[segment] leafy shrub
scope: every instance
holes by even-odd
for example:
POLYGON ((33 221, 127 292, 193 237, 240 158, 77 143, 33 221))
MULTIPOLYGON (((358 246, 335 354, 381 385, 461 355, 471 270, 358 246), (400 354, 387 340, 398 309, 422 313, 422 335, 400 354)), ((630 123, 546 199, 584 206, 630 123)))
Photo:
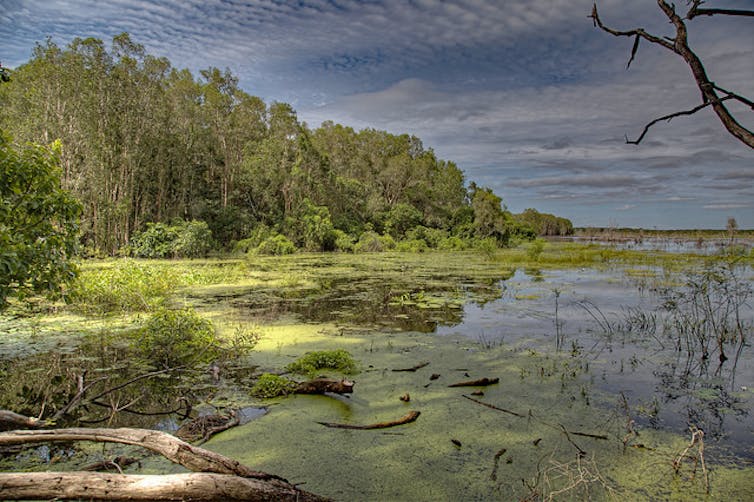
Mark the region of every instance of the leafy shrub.
POLYGON ((234 245, 233 250, 235 253, 246 254, 253 251, 265 240, 275 235, 276 233, 266 225, 260 224, 255 228, 248 237, 239 241, 234 245))
POLYGON ((438 244, 437 249, 445 251, 459 251, 467 249, 469 246, 468 242, 461 238, 456 236, 451 236, 441 240, 438 244))
POLYGON ((208 362, 219 356, 221 349, 216 333, 211 321, 203 318, 191 309, 170 310, 165 308, 161 308, 153 314, 137 332, 138 338, 135 342, 135 346, 145 358, 159 367, 169 368, 192 362, 208 362))
POLYGON ((111 265, 96 269, 84 269, 72 287, 68 300, 78 309, 89 313, 128 312, 150 310, 160 305, 167 294, 179 285, 179 279, 173 272, 145 263, 140 263, 131 259, 121 259, 114 261, 111 265))
POLYGON ((276 375, 268 373, 263 373, 258 379, 250 391, 253 396, 260 398, 272 398, 286 395, 292 392, 296 387, 296 383, 286 378, 276 375))
POLYGON ((212 247, 212 234, 206 222, 194 220, 189 222, 181 220, 176 220, 171 226, 164 223, 147 223, 147 229, 135 235, 131 243, 131 252, 134 256, 144 258, 193 258, 206 255, 212 247))
POLYGON ((529 243, 526 250, 528 258, 533 261, 539 261, 540 256, 544 249, 546 241, 540 238, 538 238, 533 241, 529 243))
POLYGON ((354 252, 354 241, 352 237, 348 234, 341 230, 337 229, 335 231, 335 241, 334 246, 337 251, 346 252, 354 252))
POLYGON ((406 252, 421 253, 427 251, 429 247, 426 242, 422 239, 414 239, 412 240, 406 240, 399 242, 396 246, 396 251, 406 252))
POLYGON ((207 223, 203 221, 193 220, 189 222, 183 222, 177 225, 178 231, 177 235, 172 244, 172 250, 173 256, 185 258, 194 258, 206 256, 212 247, 212 234, 207 223))
POLYGON ((358 241, 354 246, 354 252, 380 252, 384 250, 382 242, 379 234, 373 231, 367 231, 362 233, 358 241))
POLYGON ((403 203, 399 203, 392 207, 387 215, 385 226, 390 235, 396 238, 400 238, 404 236, 409 229, 418 225, 422 222, 423 218, 422 212, 412 205, 403 203))
POLYGON ((293 254, 296 250, 296 246, 288 238, 281 234, 276 234, 275 236, 269 237, 260 243, 255 250, 255 253, 265 255, 284 255, 293 254))
POLYGON ((474 242, 474 249, 485 255, 486 257, 490 259, 494 257, 499 248, 499 243, 497 239, 493 237, 487 237, 489 238, 477 239, 474 242))
POLYGON ((430 228, 422 226, 417 226, 406 232, 406 240, 423 240, 431 248, 438 248, 440 242, 448 237, 448 232, 442 229, 430 228))
POLYGON ((173 243, 178 236, 178 228, 170 226, 164 223, 147 223, 147 229, 135 235, 131 243, 132 254, 137 257, 148 258, 165 258, 173 255, 173 243))
POLYGON ((324 369, 336 370, 345 374, 350 374, 356 372, 356 363, 348 351, 341 349, 309 352, 292 363, 287 366, 287 370, 295 373, 306 374, 314 374, 318 371, 324 369))

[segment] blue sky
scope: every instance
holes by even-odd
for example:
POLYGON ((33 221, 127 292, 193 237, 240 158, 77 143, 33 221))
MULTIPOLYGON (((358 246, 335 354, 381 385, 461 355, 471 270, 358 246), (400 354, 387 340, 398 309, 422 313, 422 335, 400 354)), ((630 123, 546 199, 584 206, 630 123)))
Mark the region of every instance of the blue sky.
MULTIPOLYGON (((49 37, 62 46, 75 37, 95 36, 106 41, 126 30, 153 55, 169 57, 174 66, 195 71, 212 66, 231 69, 245 90, 266 100, 290 102, 312 128, 326 119, 360 128, 370 127, 417 135, 442 158, 455 161, 473 181, 493 188, 513 212, 531 207, 571 218, 577 226, 642 226, 648 228, 724 228, 728 217, 735 217, 742 228, 754 228, 754 151, 727 135, 710 110, 655 126, 641 146, 625 145, 624 136, 635 137, 649 120, 700 103, 690 73, 677 56, 643 42, 631 69, 625 70, 632 42, 594 29, 590 20, 591 0, 0 0, 0 62, 12 68, 28 60, 35 43, 49 37)), ((690 43, 704 59, 711 78, 720 86, 754 98, 754 22, 749 18, 698 17, 689 23, 690 43)), ((600 0, 598 4, 605 23, 621 30, 642 26, 662 36, 672 32, 654 0, 600 0)), ((752 0, 708 0, 707 6, 752 8, 752 0)), ((744 125, 754 128, 754 113, 731 105, 744 125)), ((675 0, 681 10, 686 1, 675 0)))

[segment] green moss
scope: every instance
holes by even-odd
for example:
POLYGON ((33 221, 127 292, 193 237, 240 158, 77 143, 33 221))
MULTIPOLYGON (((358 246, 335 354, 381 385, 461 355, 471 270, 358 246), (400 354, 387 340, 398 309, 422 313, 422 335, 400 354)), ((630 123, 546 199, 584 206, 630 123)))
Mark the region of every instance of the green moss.
POLYGON ((356 362, 348 351, 340 348, 335 350, 325 350, 309 352, 292 363, 287 366, 287 370, 296 373, 312 375, 323 369, 334 370, 344 374, 351 374, 356 372, 356 362))
POLYGON ((263 373, 258 379, 252 388, 250 392, 252 396, 265 399, 283 396, 292 392, 296 387, 296 383, 287 378, 269 373, 263 373))

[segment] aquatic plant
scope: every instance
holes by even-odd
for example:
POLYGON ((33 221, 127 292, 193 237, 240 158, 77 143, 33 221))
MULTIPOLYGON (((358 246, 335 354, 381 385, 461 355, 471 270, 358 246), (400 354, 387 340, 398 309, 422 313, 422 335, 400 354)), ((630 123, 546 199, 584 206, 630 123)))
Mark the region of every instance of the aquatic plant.
POLYGON ((211 321, 202 317, 191 309, 170 310, 162 307, 152 315, 138 332, 138 336, 134 344, 143 357, 160 367, 169 368, 192 362, 208 362, 219 356, 221 347, 214 328, 211 321))
POLYGON ((320 370, 325 369, 335 370, 345 374, 351 374, 356 372, 356 362, 349 352, 343 349, 315 351, 306 354, 287 366, 287 370, 291 372, 303 374, 313 374, 320 370))
POLYGON ((272 398, 286 395, 294 391, 296 387, 296 383, 289 379, 270 373, 264 373, 256 381, 250 392, 252 396, 259 398, 272 398))
POLYGON ((725 348, 726 344, 745 345, 746 335, 752 328, 752 322, 745 317, 745 308, 751 308, 750 301, 754 293, 751 283, 740 279, 734 264, 725 263, 714 265, 698 273, 688 275, 685 284, 679 289, 666 288, 660 292, 664 300, 663 308, 668 314, 665 329, 667 335, 675 342, 677 350, 685 349, 690 355, 700 352, 703 360, 708 359, 716 349, 720 363, 727 359, 725 348))
POLYGON ((151 310, 157 307, 163 302, 166 295, 173 290, 179 282, 175 274, 165 268, 130 259, 123 259, 108 263, 96 268, 85 268, 71 289, 69 300, 75 309, 89 313, 130 312, 151 310))

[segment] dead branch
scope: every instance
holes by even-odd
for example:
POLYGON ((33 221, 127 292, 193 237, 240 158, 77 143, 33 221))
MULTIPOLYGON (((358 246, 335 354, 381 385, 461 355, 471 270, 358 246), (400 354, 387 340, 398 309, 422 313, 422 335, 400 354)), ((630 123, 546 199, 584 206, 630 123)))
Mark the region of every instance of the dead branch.
POLYGON ((0 473, 0 492, 3 498, 18 500, 36 500, 43 499, 66 500, 74 499, 124 501, 280 501, 322 501, 326 499, 304 491, 293 486, 224 474, 210 473, 195 473, 160 475, 132 475, 86 472, 34 472, 30 473, 0 473))
POLYGON ((327 427, 332 428, 363 430, 381 429, 393 427, 413 422, 419 417, 420 413, 419 411, 412 411, 399 419, 392 421, 382 422, 366 425, 357 425, 326 422, 316 422, 327 427))
POLYGON ((457 387, 480 386, 487 386, 499 383, 499 378, 491 378, 483 377, 483 378, 471 381, 460 382, 448 385, 448 387, 457 387))
POLYGON ((181 439, 188 442, 199 441, 199 445, 205 442, 213 435, 231 428, 240 424, 240 419, 236 410, 232 410, 228 415, 206 415, 198 417, 182 425, 178 430, 175 435, 181 439))
POLYGON ((390 371, 397 372, 415 372, 419 369, 423 368, 429 365, 431 363, 429 361, 418 364, 415 366, 409 368, 393 369, 390 371))
POLYGON ((177 463, 194 472, 209 472, 234 475, 265 480, 282 478, 266 473, 255 471, 234 460, 211 451, 194 446, 171 435, 160 431, 142 429, 126 428, 109 429, 105 428, 66 428, 35 431, 15 431, 0 433, 0 446, 23 445, 37 443, 79 441, 110 442, 139 446, 159 454, 171 461, 177 463))
MULTIPOLYGON (((751 103, 748 99, 720 88, 710 80, 701 60, 688 44, 688 32, 683 18, 676 13, 674 4, 669 4, 664 0, 657 0, 658 5, 674 27, 676 32, 674 38, 662 38, 648 33, 640 28, 624 31, 616 30, 605 25, 599 16, 595 2, 590 16, 595 26, 616 37, 633 37, 634 41, 628 65, 633 61, 641 39, 663 47, 682 57, 691 71, 701 95, 702 104, 687 111, 666 115, 649 123, 636 141, 626 140, 628 144, 639 144, 650 127, 660 121, 683 115, 690 115, 710 105, 720 121, 728 132, 750 148, 754 148, 754 133, 741 125, 732 115, 723 102, 729 99, 734 99, 746 104, 751 103), (722 91, 726 96, 720 97, 716 91, 722 91)), ((718 14, 754 16, 754 12, 742 10, 716 9, 699 9, 701 2, 695 0, 685 18, 690 19, 698 15, 711 15, 718 14)))
POLYGON ((323 394, 327 392, 340 394, 353 393, 354 382, 347 380, 338 380, 322 378, 318 378, 316 379, 299 383, 294 392, 297 394, 323 394))
POLYGON ((29 417, 7 410, 0 410, 0 430, 23 428, 41 428, 46 426, 49 422, 45 420, 41 420, 33 417, 29 417))
POLYGON ((516 412, 512 411, 489 404, 466 395, 461 396, 471 401, 491 409, 503 412, 521 418, 525 418, 525 415, 520 414, 516 412))

